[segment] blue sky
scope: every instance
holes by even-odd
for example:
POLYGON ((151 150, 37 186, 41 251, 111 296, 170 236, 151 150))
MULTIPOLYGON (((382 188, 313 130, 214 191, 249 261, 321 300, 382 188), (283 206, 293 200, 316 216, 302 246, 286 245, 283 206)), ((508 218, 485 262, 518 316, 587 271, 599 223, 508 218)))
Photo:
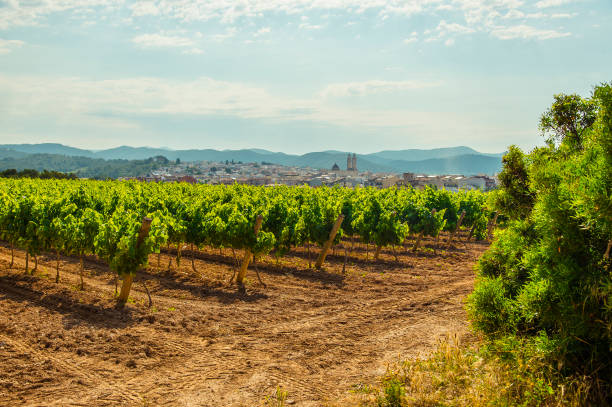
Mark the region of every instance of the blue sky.
POLYGON ((388 149, 429 148, 467 145, 484 152, 501 152, 511 143, 528 149, 542 142, 537 127, 539 115, 551 104, 553 94, 562 92, 589 95, 593 85, 612 79, 612 0, 207 0, 122 1, 118 0, 0 0, 0 143, 58 142, 84 148, 99 149, 122 145, 182 148, 258 148, 295 153, 333 149, 363 153, 388 149))

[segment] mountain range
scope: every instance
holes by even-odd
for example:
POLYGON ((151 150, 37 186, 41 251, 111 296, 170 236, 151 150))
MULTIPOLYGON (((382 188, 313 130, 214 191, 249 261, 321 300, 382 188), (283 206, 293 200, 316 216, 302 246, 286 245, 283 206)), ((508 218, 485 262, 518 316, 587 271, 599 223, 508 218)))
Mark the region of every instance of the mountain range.
MULTIPOLYGON (((346 167, 347 152, 332 150, 296 155, 259 149, 225 150, 204 149, 176 150, 161 148, 123 146, 115 148, 97 151, 81 149, 54 143, 44 143, 40 144, 8 144, 0 145, 0 168, 5 168, 9 161, 17 159, 24 164, 47 155, 90 158, 97 160, 144 160, 151 157, 163 156, 171 160, 225 162, 223 161, 266 162, 289 166, 319 168, 331 168, 335 162, 342 168, 346 167)), ((431 174, 461 174, 465 175, 484 174, 495 175, 501 168, 501 158, 503 153, 496 154, 482 153, 468 147, 461 146, 457 147, 430 149, 387 150, 374 153, 357 155, 357 166, 360 171, 403 173, 408 172, 431 174)), ((37 166, 32 162, 32 168, 37 166)))

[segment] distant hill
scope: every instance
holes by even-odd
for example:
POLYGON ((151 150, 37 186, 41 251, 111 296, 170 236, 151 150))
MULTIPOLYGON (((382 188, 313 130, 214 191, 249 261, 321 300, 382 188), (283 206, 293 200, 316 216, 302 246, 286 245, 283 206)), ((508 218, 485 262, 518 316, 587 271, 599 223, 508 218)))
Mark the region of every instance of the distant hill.
MULTIPOLYGON (((123 146, 106 150, 90 151, 52 143, 22 144, 0 145, 0 158, 21 158, 25 164, 29 159, 22 154, 47 154, 63 156, 110 160, 142 160, 161 155, 171 160, 192 161, 206 161, 221 162, 225 161, 260 162, 264 161, 289 166, 319 168, 331 168, 334 163, 345 169, 347 153, 335 150, 308 153, 303 155, 294 155, 260 149, 222 150, 207 149, 175 150, 160 148, 123 146)), ((392 151, 388 150, 370 154, 358 155, 357 166, 360 171, 385 172, 413 172, 429 174, 439 174, 452 173, 468 175, 481 173, 494 174, 501 169, 501 154, 481 153, 469 147, 459 146, 460 147, 441 148, 428 150, 414 149, 392 151)), ((45 169, 63 171, 62 169, 49 167, 45 169)))
POLYGON ((389 165, 395 172, 409 172, 435 175, 448 174, 459 174, 466 175, 487 174, 492 175, 501 171, 501 158, 474 154, 467 154, 463 155, 442 158, 435 158, 418 161, 404 161, 398 160, 390 162, 389 165))
POLYGON ((2 151, 11 151, 9 150, 0 150, 0 170, 13 169, 20 171, 27 169, 33 169, 39 171, 48 170, 69 173, 74 173, 80 177, 104 179, 133 176, 142 176, 147 174, 151 171, 160 168, 162 165, 151 159, 143 160, 108 160, 79 156, 71 156, 55 154, 28 154, 16 152, 22 156, 16 157, 10 157, 2 156, 2 151))
POLYGON ((4 148, 0 148, 0 159, 7 158, 20 158, 28 156, 28 154, 14 150, 4 148))
POLYGON ((92 157, 95 155, 90 151, 67 146, 55 143, 41 143, 39 144, 12 144, 0 145, 0 149, 6 149, 29 154, 54 154, 72 156, 92 157))
POLYGON ((366 155, 364 156, 373 161, 388 160, 417 161, 446 158, 465 155, 483 155, 497 157, 501 157, 503 154, 493 154, 481 153, 469 147, 463 146, 456 147, 431 149, 427 150, 419 149, 395 150, 388 150, 366 155))

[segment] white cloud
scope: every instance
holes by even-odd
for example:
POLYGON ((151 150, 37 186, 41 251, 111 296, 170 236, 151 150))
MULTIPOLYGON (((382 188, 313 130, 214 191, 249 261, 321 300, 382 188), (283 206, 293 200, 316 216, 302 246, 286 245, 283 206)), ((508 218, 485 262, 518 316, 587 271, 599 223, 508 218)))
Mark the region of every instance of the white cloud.
POLYGON ((8 40, 0 39, 0 55, 5 55, 10 53, 16 48, 23 46, 26 42, 19 40, 8 40))
POLYGON ((578 15, 578 13, 556 13, 551 15, 551 18, 556 19, 561 19, 572 18, 578 15))
POLYGON ((522 12, 522 11, 515 9, 511 9, 501 18, 506 19, 520 19, 525 17, 525 13, 522 12))
POLYGON ((562 6, 560 5, 568 4, 576 0, 541 0, 537 2, 535 6, 538 8, 544 8, 562 6))
POLYGON ((547 18, 548 16, 547 14, 540 12, 536 12, 538 13, 530 13, 525 16, 526 18, 531 19, 540 19, 547 18))
POLYGON ((453 45, 454 45, 455 41, 453 38, 450 38, 446 40, 445 43, 446 46, 449 47, 453 45))
POLYGON ((267 34, 271 32, 271 28, 269 27, 263 27, 261 28, 255 32, 254 36, 257 37, 267 34))
POLYGON ((440 40, 448 36, 454 36, 446 40, 445 44, 448 46, 454 44, 455 38, 458 35, 463 35, 473 33, 477 31, 475 29, 467 26, 456 23, 448 23, 444 20, 440 21, 440 22, 435 30, 436 34, 433 36, 426 39, 425 42, 432 42, 440 40))
POLYGON ((149 15, 156 16, 160 14, 160 11, 153 1, 148 1, 144 2, 139 2, 134 4, 130 7, 132 11, 132 15, 136 17, 149 15))
POLYGON ((194 80, 184 81, 142 77, 111 80, 89 80, 78 78, 55 78, 32 76, 10 76, 0 74, 0 93, 7 96, 12 102, 3 109, 3 115, 10 117, 27 117, 31 115, 51 116, 68 123, 73 121, 84 122, 94 117, 103 122, 107 116, 112 123, 118 121, 126 125, 123 119, 131 116, 154 115, 233 116, 247 119, 290 120, 324 122, 338 125, 397 126, 407 125, 415 120, 424 120, 422 115, 401 110, 375 110, 348 108, 327 104, 327 98, 356 97, 376 94, 407 91, 441 85, 441 82, 389 81, 376 80, 361 82, 331 84, 310 99, 296 99, 276 96, 259 87, 236 82, 220 81, 205 77, 194 80))
POLYGON ((440 86, 441 82, 400 81, 369 80, 371 81, 329 84, 319 95, 323 98, 337 98, 359 96, 397 92, 403 92, 418 89, 440 86))
POLYGON ((404 42, 406 44, 417 42, 418 38, 418 33, 415 31, 413 31, 410 36, 409 38, 404 39, 403 43, 404 42))
MULTIPOLYGON (((0 7, 0 30, 16 26, 42 25, 46 23, 48 17, 63 12, 68 13, 68 18, 96 14, 98 22, 106 18, 120 24, 129 25, 138 23, 142 17, 153 16, 162 23, 176 24, 215 21, 231 25, 227 33, 211 36, 213 40, 222 41, 235 35, 234 22, 238 19, 263 20, 266 16, 283 14, 294 18, 294 24, 301 29, 313 30, 322 29, 324 25, 313 23, 307 16, 315 13, 326 15, 342 13, 349 17, 354 16, 361 19, 365 12, 377 13, 381 24, 389 17, 405 17, 414 15, 435 16, 450 10, 459 13, 452 21, 443 20, 438 27, 438 36, 429 40, 447 40, 446 35, 455 35, 477 32, 491 34, 504 20, 521 19, 540 19, 550 17, 540 13, 533 13, 533 1, 521 0, 329 0, 322 1, 299 0, 140 0, 130 4, 124 0, 36 0, 25 2, 11 0, 6 7, 0 7), (130 16, 135 20, 131 23, 125 16, 130 16), (117 18, 117 13, 122 13, 124 18, 117 18)), ((564 5, 579 0, 539 0, 534 6, 540 9, 564 5)), ((567 18, 566 12, 558 12, 554 18, 567 18)), ((536 30, 547 31, 541 25, 536 30)), ((347 19, 349 25, 356 20, 347 19)))
POLYGON ((39 25, 50 15, 66 11, 71 11, 76 14, 80 14, 85 13, 89 10, 96 8, 103 10, 112 10, 123 3, 123 0, 78 0, 34 1, 20 2, 16 0, 12 0, 0 8, 0 29, 6 29, 17 26, 34 26, 39 25))
POLYGON ((572 34, 568 32, 561 32, 554 30, 539 29, 528 25, 515 25, 517 26, 499 27, 494 28, 491 32, 493 36, 502 40, 521 39, 530 39, 545 40, 570 36, 572 34))
POLYGON ((322 27, 323 26, 319 25, 310 24, 306 22, 299 24, 299 28, 301 29, 314 30, 318 30, 322 28, 322 27))
POLYGON ((212 41, 222 42, 228 39, 235 37, 238 31, 236 27, 229 27, 226 31, 226 32, 222 34, 218 34, 211 36, 212 41))
POLYGON ((163 35, 164 34, 145 34, 134 37, 131 41, 142 48, 158 48, 179 47, 177 48, 186 47, 192 47, 195 45, 193 40, 184 37, 163 35))
POLYGON ((451 33, 466 34, 476 32, 473 28, 456 23, 447 23, 444 19, 438 24, 437 30, 443 32, 447 33, 451 33))
POLYGON ((199 55, 204 53, 204 51, 198 48, 191 48, 186 50, 185 49, 182 53, 184 54, 191 55, 199 55))

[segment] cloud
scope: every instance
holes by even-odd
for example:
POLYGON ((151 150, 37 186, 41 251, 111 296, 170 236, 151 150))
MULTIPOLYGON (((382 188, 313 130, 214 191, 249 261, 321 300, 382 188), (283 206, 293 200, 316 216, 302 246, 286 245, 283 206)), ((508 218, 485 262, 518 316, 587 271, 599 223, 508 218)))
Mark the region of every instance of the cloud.
POLYGON ((555 7, 571 3, 576 0, 541 0, 537 2, 535 6, 538 8, 542 8, 555 7))
POLYGON ((320 25, 314 25, 307 22, 306 22, 299 24, 299 28, 301 29, 314 30, 318 30, 322 28, 322 26, 320 25))
POLYGON ((466 34, 475 32, 475 29, 467 26, 456 23, 448 23, 443 19, 438 25, 437 30, 444 33, 451 33, 466 34))
POLYGON ((441 82, 398 81, 397 81, 371 80, 369 81, 359 82, 337 83, 328 85, 320 94, 323 99, 331 98, 338 98, 360 96, 398 92, 402 92, 419 89, 440 86, 441 82))
POLYGON ((404 43, 407 44, 413 43, 418 41, 418 33, 415 31, 413 31, 409 37, 403 40, 404 43))
POLYGON ((556 13, 551 15, 551 18, 556 19, 561 19, 572 18, 578 15, 578 13, 556 13))
POLYGON ((257 37, 267 34, 271 32, 271 28, 269 27, 263 27, 261 28, 255 32, 254 36, 257 37))
POLYGON ((190 80, 172 80, 160 78, 141 77, 109 80, 90 80, 78 78, 54 78, 39 76, 13 76, 0 74, 0 93, 7 96, 12 103, 2 108, 7 118, 24 118, 34 115, 68 123, 76 122, 85 123, 92 116, 103 122, 108 117, 113 126, 129 126, 129 117, 181 115, 197 116, 229 116, 247 119, 258 119, 278 121, 307 121, 347 126, 358 126, 391 127, 408 125, 416 120, 425 122, 425 115, 404 110, 370 110, 366 108, 344 107, 335 103, 329 104, 326 98, 356 97, 376 94, 407 91, 441 85, 437 82, 401 81, 386 81, 376 80, 361 82, 331 84, 310 98, 298 99, 276 96, 259 87, 241 83, 215 80, 207 77, 190 80), (123 119, 116 123, 118 117, 123 119))
POLYGON ((571 36, 571 33, 567 32, 561 32, 554 30, 539 29, 528 25, 515 25, 517 26, 497 27, 490 32, 495 37, 502 40, 521 39, 530 39, 545 40, 566 37, 571 36))
POLYGON ((193 55, 197 55, 204 54, 204 51, 198 48, 192 48, 183 51, 182 54, 193 55))
POLYGON ((149 15, 156 16, 160 14, 159 8, 151 0, 147 2, 139 2, 134 4, 130 7, 132 11, 132 15, 136 17, 145 16, 149 15))
MULTIPOLYGON (((455 41, 455 37, 458 35, 462 35, 469 34, 476 32, 474 28, 466 26, 461 24, 455 23, 448 23, 443 19, 438 25, 435 30, 436 34, 426 39, 425 42, 432 42, 440 40, 448 36, 453 36, 453 38, 446 39, 445 44, 448 46, 453 45, 455 41)), ((430 33, 432 31, 426 31, 426 33, 430 33)))
POLYGON ((0 9, 0 29, 7 29, 11 27, 36 26, 41 24, 49 15, 62 12, 71 11, 75 14, 80 14, 88 11, 92 9, 98 9, 104 11, 112 10, 123 3, 123 0, 69 0, 47 1, 33 1, 21 2, 14 0, 6 2, 0 9))
POLYGON ((171 36, 160 34, 145 34, 134 37, 131 41, 141 48, 153 48, 192 47, 195 45, 194 41, 188 38, 176 36, 171 36))
POLYGON ((211 36, 212 41, 222 42, 228 39, 235 37, 238 31, 236 27, 229 27, 226 31, 226 32, 222 34, 218 34, 211 36))
POLYGON ((0 39, 0 55, 5 55, 10 53, 16 48, 23 46, 26 42, 19 40, 8 40, 0 39))
POLYGON ((525 18, 525 13, 522 12, 522 11, 515 9, 511 9, 501 18, 506 19, 518 19, 525 18))
MULTIPOLYGON (((141 0, 131 3, 124 0, 37 0, 26 2, 11 0, 6 7, 0 7, 0 30, 18 26, 44 25, 48 17, 64 12, 68 18, 95 14, 100 22, 105 18, 112 19, 118 24, 130 25, 139 23, 140 19, 153 16, 162 23, 179 24, 214 21, 234 27, 237 20, 246 19, 268 21, 265 17, 283 15, 297 19, 294 26, 304 30, 317 30, 325 27, 320 24, 315 24, 308 20, 308 15, 344 15, 350 23, 356 21, 351 17, 361 18, 367 12, 379 18, 381 23, 391 17, 407 17, 415 15, 430 16, 446 15, 446 19, 440 22, 444 27, 438 26, 438 37, 430 37, 428 41, 445 40, 447 35, 455 36, 476 32, 492 35, 492 30, 501 25, 501 21, 515 19, 541 19, 548 16, 533 12, 533 2, 522 0, 332 0, 321 1, 301 0, 243 0, 239 1, 225 0, 141 0), (122 14, 124 18, 116 18, 117 14, 122 14)), ((539 9, 564 5, 579 0, 539 0, 534 6, 539 9)), ((221 41, 233 37, 235 33, 229 30, 225 33, 212 36, 212 40, 221 41)), ((554 18, 567 18, 564 13, 557 13, 554 18)), ((542 27, 534 27, 544 31, 542 27)))

